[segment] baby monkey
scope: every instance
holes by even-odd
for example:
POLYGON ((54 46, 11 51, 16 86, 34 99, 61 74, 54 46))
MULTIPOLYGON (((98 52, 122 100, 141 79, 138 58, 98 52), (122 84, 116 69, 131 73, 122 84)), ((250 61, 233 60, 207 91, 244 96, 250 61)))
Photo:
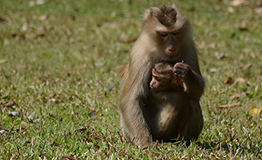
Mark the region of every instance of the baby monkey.
POLYGON ((151 134, 153 135, 153 139, 156 140, 157 139, 164 142, 172 142, 176 140, 186 140, 188 145, 191 140, 197 139, 202 129, 203 125, 203 120, 200 106, 199 105, 198 100, 189 97, 184 91, 184 87, 181 85, 183 82, 182 78, 175 75, 174 71, 174 63, 164 62, 159 62, 153 67, 152 72, 152 79, 150 85, 151 90, 148 95, 152 98, 145 105, 150 106, 153 111, 156 111, 149 114, 144 114, 146 120, 148 120, 148 125, 151 129, 151 134))
MULTIPOLYGON (((152 70, 152 79, 150 83, 151 92, 150 90, 149 94, 151 98, 147 105, 151 107, 153 111, 157 111, 153 118, 151 122, 149 121, 148 125, 151 129, 151 132, 155 141, 157 139, 164 142, 173 142, 173 140, 190 140, 193 138, 188 132, 188 127, 190 112, 190 99, 184 91, 184 89, 182 85, 183 81, 180 77, 176 76, 174 72, 173 73, 174 67, 174 63, 170 62, 160 62, 155 64, 152 70)), ((148 118, 153 116, 145 114, 145 119, 150 119, 148 118)))
POLYGON ((172 63, 166 62, 159 62, 161 63, 157 63, 152 70, 152 79, 150 83, 150 88, 154 91, 162 91, 175 89, 177 86, 183 83, 183 81, 180 77, 176 76, 175 75, 173 72, 173 67, 172 63))

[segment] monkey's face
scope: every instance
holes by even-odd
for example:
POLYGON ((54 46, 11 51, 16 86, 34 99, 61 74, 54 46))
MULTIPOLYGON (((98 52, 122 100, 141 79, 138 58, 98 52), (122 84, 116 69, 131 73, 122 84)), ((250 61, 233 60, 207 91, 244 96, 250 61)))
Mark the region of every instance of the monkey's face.
POLYGON ((162 50, 168 59, 173 59, 177 57, 179 52, 179 43, 178 38, 180 34, 180 28, 177 28, 176 25, 169 27, 164 26, 162 25, 157 27, 155 33, 159 40, 159 44, 161 44, 161 46, 162 50))
POLYGON ((173 84, 171 83, 171 79, 169 79, 161 77, 153 76, 153 77, 150 83, 150 89, 151 87, 152 91, 156 92, 159 91, 163 91, 171 89, 173 84))
POLYGON ((150 87, 153 91, 157 92, 155 91, 162 91, 167 90, 171 88, 172 88, 172 80, 171 76, 172 77, 170 73, 163 69, 169 69, 168 65, 167 67, 166 65, 165 68, 160 68, 165 66, 160 63, 156 65, 156 68, 153 68, 152 71, 152 79, 150 83, 150 87), (160 73, 161 72, 163 73, 160 73))
POLYGON ((162 88, 160 88, 161 79, 159 77, 155 77, 153 76, 151 81, 150 83, 150 87, 153 91, 157 91, 162 88))
POLYGON ((161 58, 165 60, 170 60, 174 61, 179 60, 180 52, 180 48, 182 48, 184 41, 180 38, 183 37, 187 37, 187 32, 183 31, 184 26, 187 22, 187 19, 183 16, 181 14, 179 10, 176 10, 175 6, 170 6, 165 8, 165 7, 161 9, 157 8, 152 8, 146 12, 145 21, 145 26, 144 30, 149 33, 149 35, 155 43, 154 43, 157 47, 158 48, 157 53, 159 54, 160 52, 164 54, 166 56, 161 58))

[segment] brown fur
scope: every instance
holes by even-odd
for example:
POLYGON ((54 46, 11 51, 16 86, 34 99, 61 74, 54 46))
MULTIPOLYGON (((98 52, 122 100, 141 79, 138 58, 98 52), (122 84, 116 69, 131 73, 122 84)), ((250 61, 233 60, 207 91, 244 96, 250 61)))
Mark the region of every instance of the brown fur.
POLYGON ((182 135, 187 140, 197 139, 203 125, 203 119, 199 101, 204 89, 204 81, 200 73, 196 49, 192 37, 191 26, 186 16, 175 6, 168 6, 167 8, 172 7, 176 12, 176 20, 173 16, 175 23, 171 26, 163 25, 154 14, 155 12, 162 11, 158 8, 151 8, 144 13, 144 24, 143 29, 139 37, 136 41, 130 53, 130 60, 122 70, 122 74, 119 106, 120 110, 120 117, 121 127, 126 136, 134 139, 142 148, 152 144, 152 141, 156 139, 167 141, 178 137, 178 134, 182 135), (155 100, 149 86, 152 75, 151 71, 155 64, 161 61, 168 61, 177 62, 173 68, 174 75, 183 79, 183 87, 181 86, 173 94, 164 94, 160 100, 155 100), (163 37, 157 33, 165 31, 168 35, 163 37), (191 106, 184 109, 182 108, 185 106, 191 106), (172 33, 179 31, 176 35, 172 33), (179 113, 183 113, 181 116, 179 113))
POLYGON ((150 83, 151 90, 149 93, 150 101, 144 106, 146 107, 148 106, 152 109, 156 109, 158 113, 155 118, 151 122, 152 115, 145 113, 144 115, 148 122, 149 127, 153 129, 151 132, 154 139, 159 139, 165 141, 186 140, 190 140, 197 139, 201 130, 202 130, 203 124, 201 109, 198 102, 194 99, 190 98, 183 90, 183 87, 178 83, 175 75, 174 75, 172 65, 165 63, 161 62, 156 64, 152 70, 152 79, 150 83), (197 117, 191 120, 191 116, 197 117), (191 128, 194 127, 194 129, 191 128))
POLYGON ((159 91, 170 90, 176 89, 178 85, 182 84, 183 80, 177 76, 174 75, 173 70, 173 65, 169 63, 161 62, 159 63, 157 63, 152 70, 152 79, 150 83, 150 88, 155 91, 159 91))
POLYGON ((153 12, 154 16, 158 19, 160 23, 164 25, 169 27, 175 24, 176 21, 176 17, 177 13, 175 9, 171 6, 167 5, 164 5, 160 7, 159 10, 153 10, 153 12))

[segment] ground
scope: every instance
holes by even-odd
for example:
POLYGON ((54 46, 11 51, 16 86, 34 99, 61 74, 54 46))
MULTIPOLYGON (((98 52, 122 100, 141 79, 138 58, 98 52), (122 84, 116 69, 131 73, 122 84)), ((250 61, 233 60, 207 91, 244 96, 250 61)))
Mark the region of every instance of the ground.
POLYGON ((124 141, 120 131, 118 103, 120 78, 118 74, 122 63, 128 61, 130 49, 141 31, 142 21, 142 15, 145 9, 154 6, 159 6, 164 3, 174 3, 166 0, 161 1, 153 0, 149 2, 145 0, 112 0, 104 1, 90 0, 66 1, 52 0, 1 0, 0 5, 0 101, 1 105, 0 114, 0 159, 60 159, 64 157, 82 159, 128 159, 192 159, 255 159, 262 158, 261 147, 262 121, 260 112, 262 105, 262 37, 262 2, 253 0, 238 0, 188 1, 178 0, 173 2, 187 14, 192 24, 194 32, 194 38, 198 51, 201 72, 206 81, 205 94, 200 98, 204 117, 204 128, 198 140, 187 147, 184 143, 154 146, 142 150, 136 144, 124 141))

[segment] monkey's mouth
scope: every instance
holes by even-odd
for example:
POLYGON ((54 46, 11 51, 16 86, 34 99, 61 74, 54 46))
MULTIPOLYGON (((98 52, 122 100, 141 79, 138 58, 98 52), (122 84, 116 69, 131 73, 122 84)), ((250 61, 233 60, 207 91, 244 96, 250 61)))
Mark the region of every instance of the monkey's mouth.
POLYGON ((156 88, 152 88, 150 89, 154 92, 156 92, 160 91, 160 90, 156 88))
POLYGON ((159 60, 161 61, 157 61, 156 63, 160 63, 165 62, 163 63, 168 63, 174 66, 176 63, 181 62, 183 61, 180 60, 159 60))

